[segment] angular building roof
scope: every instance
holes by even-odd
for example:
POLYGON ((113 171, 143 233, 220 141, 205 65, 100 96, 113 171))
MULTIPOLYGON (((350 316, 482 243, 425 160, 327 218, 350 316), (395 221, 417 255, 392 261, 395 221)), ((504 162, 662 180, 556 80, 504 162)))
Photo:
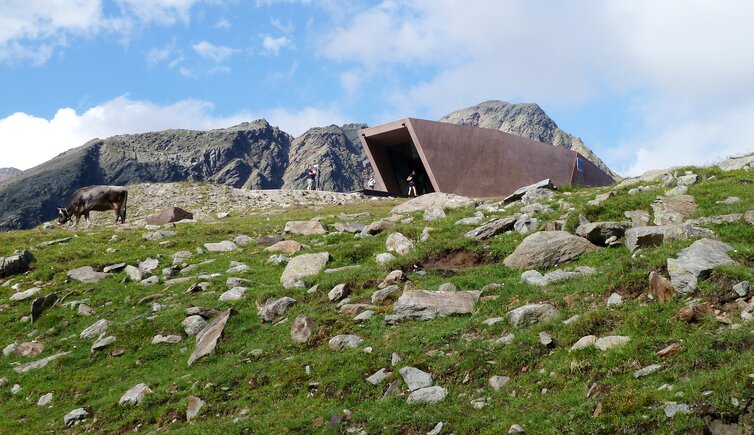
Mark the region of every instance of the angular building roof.
POLYGON ((406 178, 413 169, 419 173, 418 192, 443 192, 475 197, 492 197, 508 195, 520 187, 548 178, 556 185, 572 184, 590 186, 602 186, 612 184, 614 179, 576 152, 495 130, 410 118, 406 118, 359 131, 359 137, 371 164, 377 184, 376 189, 399 195, 407 194, 406 178))

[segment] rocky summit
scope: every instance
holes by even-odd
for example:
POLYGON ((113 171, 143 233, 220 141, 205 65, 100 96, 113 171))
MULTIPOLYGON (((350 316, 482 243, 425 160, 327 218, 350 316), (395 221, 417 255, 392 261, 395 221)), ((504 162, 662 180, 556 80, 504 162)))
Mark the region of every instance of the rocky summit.
MULTIPOLYGON (((632 179, 604 188, 533 188, 518 197, 486 199, 434 194, 415 199, 367 198, 360 194, 277 189, 252 189, 197 182, 132 184, 128 223, 113 225, 110 213, 98 213, 91 228, 46 227, 0 232, 0 432, 151 433, 687 433, 742 434, 754 432, 754 199, 752 163, 728 162, 723 166, 679 168, 632 179), (174 219, 149 219, 170 206, 186 211, 174 219), (683 194, 666 194, 680 186, 683 194)), ((223 174, 242 185, 265 181, 263 164, 244 175, 242 158, 223 174)), ((285 135, 258 124, 207 136, 246 137, 252 130, 285 141, 285 135)), ((335 127, 308 132, 311 136, 349 146, 335 127)), ((229 143, 208 154, 213 162, 236 149, 229 143)), ((112 155, 107 140, 96 146, 99 158, 112 155)), ((342 165, 358 169, 358 158, 342 165)))

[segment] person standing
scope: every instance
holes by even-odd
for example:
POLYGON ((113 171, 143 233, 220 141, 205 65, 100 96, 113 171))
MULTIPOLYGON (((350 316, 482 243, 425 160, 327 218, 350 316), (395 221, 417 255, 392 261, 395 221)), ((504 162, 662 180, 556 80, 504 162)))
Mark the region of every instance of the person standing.
POLYGON ((367 183, 368 189, 373 191, 376 184, 376 183, 375 179, 372 177, 370 177, 367 183))
POLYGON ((411 196, 413 190, 413 196, 417 197, 416 184, 416 170, 412 170, 406 180, 408 184, 409 188, 408 189, 408 196, 411 196))
POLYGON ((317 188, 315 186, 317 176, 317 172, 316 168, 312 165, 307 170, 307 174, 306 172, 307 178, 307 191, 310 191, 317 188))

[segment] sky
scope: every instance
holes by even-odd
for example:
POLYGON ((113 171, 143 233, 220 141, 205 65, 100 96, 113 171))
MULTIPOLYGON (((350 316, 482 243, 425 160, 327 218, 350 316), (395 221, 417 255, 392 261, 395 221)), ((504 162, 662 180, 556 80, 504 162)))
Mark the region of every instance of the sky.
POLYGON ((539 104, 562 129, 580 138, 612 168, 626 177, 676 165, 706 164, 754 150, 754 1, 737 0, 374 0, 0 0, 0 167, 31 168, 93 138, 176 128, 201 130, 226 127, 261 118, 297 137, 311 127, 357 122, 374 125, 405 117, 436 119, 455 110, 490 100, 539 104))

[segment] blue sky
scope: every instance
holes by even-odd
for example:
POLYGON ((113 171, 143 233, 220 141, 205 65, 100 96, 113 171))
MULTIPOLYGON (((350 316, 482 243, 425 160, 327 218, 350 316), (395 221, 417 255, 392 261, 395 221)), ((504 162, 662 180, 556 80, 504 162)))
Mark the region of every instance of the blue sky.
POLYGON ((296 136, 310 127, 351 122, 376 124, 407 116, 435 119, 451 111, 490 99, 538 103, 561 128, 579 137, 613 168, 625 176, 679 164, 702 164, 754 150, 754 3, 742 0, 576 0, 572 1, 478 0, 351 1, 339 0, 0 0, 0 165, 27 169, 92 138, 173 128, 210 129, 262 118, 296 136))

